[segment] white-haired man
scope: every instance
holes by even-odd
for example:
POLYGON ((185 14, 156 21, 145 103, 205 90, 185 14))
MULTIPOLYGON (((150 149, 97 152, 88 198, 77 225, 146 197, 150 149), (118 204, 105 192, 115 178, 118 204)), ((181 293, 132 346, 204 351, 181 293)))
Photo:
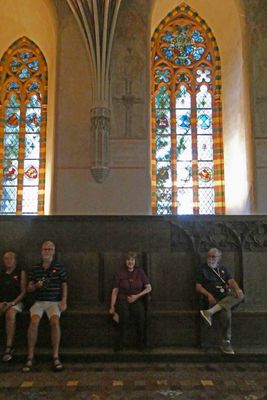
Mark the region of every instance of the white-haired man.
POLYGON ((230 274, 226 268, 220 263, 222 254, 220 250, 216 248, 212 248, 208 251, 207 260, 198 270, 196 281, 196 290, 206 298, 209 308, 205 310, 200 310, 201 317, 209 324, 207 325, 212 326, 212 318, 215 313, 220 313, 220 317, 222 330, 222 344, 220 347, 222 351, 227 354, 234 354, 234 351, 231 345, 231 323, 232 309, 241 303, 244 298, 243 292, 240 288, 236 281, 230 274))

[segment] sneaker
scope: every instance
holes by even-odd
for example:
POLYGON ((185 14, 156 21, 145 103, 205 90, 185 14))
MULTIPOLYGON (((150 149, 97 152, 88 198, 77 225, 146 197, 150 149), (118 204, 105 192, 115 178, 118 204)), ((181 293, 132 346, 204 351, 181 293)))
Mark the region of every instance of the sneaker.
POLYGON ((231 345, 230 341, 223 341, 221 346, 220 347, 221 351, 226 354, 233 354, 231 355, 235 354, 235 353, 231 345))
POLYGON ((203 319, 207 322, 209 326, 212 326, 212 315, 206 310, 200 310, 200 313, 203 319))

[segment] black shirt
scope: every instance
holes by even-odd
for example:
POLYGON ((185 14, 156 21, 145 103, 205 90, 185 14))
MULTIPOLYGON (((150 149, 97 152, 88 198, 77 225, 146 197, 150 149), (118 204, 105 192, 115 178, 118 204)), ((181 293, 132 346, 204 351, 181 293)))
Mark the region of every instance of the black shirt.
POLYGON ((209 292, 217 299, 221 299, 226 296, 230 293, 230 289, 227 284, 228 280, 232 278, 232 277, 228 271, 224 266, 220 265, 214 269, 215 271, 205 263, 198 269, 197 273, 196 282, 199 283, 209 292), (224 284, 220 277, 227 283, 224 284))
POLYGON ((8 273, 3 269, 0 274, 0 302, 10 302, 17 298, 21 292, 21 269, 17 267, 10 274, 8 273))
POLYGON ((44 283, 42 287, 34 292, 36 301, 49 301, 56 302, 61 301, 62 297, 62 283, 65 283, 67 281, 67 277, 65 269, 57 263, 52 263, 48 269, 43 268, 43 266, 39 265, 32 267, 29 273, 29 281, 36 283, 40 280, 43 280, 44 283))

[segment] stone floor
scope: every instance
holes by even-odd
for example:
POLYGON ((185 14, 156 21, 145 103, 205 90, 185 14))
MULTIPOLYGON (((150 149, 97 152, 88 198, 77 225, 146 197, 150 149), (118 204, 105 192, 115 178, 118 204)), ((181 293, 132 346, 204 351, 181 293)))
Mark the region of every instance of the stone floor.
POLYGON ((58 373, 51 372, 51 366, 47 361, 39 362, 31 373, 26 374, 21 372, 22 364, 14 362, 9 365, 0 364, 0 400, 61 400, 65 399, 84 400, 203 400, 267 400, 267 359, 266 362, 244 362, 190 363, 175 362, 157 363, 128 363, 124 362, 66 363, 64 372, 58 373))

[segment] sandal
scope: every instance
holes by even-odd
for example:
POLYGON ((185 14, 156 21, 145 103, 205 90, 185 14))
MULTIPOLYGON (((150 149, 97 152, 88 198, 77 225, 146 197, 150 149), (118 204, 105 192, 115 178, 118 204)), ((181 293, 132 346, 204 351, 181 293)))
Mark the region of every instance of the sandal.
POLYGON ((6 347, 4 354, 2 358, 3 363, 4 362, 8 362, 11 361, 13 357, 14 349, 13 347, 6 347))
POLYGON ((56 372, 60 372, 64 369, 63 365, 58 357, 54 357, 53 360, 53 370, 56 372))
POLYGON ((27 359, 26 363, 25 364, 22 369, 22 372, 26 372, 27 373, 32 371, 33 367, 33 359, 27 359))

